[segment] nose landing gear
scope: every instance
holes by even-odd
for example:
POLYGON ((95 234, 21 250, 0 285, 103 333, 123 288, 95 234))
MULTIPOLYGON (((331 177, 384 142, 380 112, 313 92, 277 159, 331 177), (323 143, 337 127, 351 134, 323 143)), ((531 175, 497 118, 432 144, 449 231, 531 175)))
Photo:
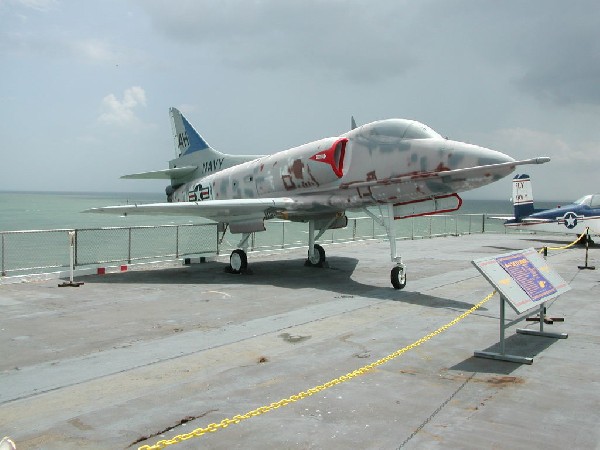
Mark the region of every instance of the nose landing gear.
POLYGON ((406 272, 404 264, 400 264, 396 266, 391 270, 391 283, 395 289, 403 289, 406 285, 407 278, 406 277, 406 272))

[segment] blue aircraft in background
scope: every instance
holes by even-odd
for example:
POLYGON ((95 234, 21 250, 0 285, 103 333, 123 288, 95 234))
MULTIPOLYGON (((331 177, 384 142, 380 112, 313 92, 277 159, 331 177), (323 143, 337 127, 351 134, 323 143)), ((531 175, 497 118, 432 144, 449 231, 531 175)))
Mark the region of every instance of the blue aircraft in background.
POLYGON ((535 231, 583 234, 589 226, 590 234, 600 235, 600 194, 588 194, 570 204, 550 209, 540 210, 534 208, 531 180, 527 173, 513 177, 513 191, 514 217, 502 217, 505 221, 504 226, 511 228, 518 228, 535 231))

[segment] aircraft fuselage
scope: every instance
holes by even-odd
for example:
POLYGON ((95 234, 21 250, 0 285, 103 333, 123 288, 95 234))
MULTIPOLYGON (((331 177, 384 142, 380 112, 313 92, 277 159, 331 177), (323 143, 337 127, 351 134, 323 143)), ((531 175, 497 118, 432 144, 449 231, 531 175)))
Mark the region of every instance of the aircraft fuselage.
POLYGON ((593 197, 597 197, 596 201, 600 202, 600 195, 597 194, 584 197, 583 202, 571 204, 534 213, 520 220, 506 221, 505 226, 512 228, 521 228, 533 231, 572 233, 580 234, 585 232, 588 226, 591 232, 596 234, 600 233, 600 204, 590 206, 593 197))
MULTIPOLYGON (((228 168, 183 184, 173 193, 172 200, 176 202, 199 202, 207 200, 247 199, 290 196, 308 203, 317 199, 321 211, 325 203, 333 210, 353 209, 376 203, 400 203, 465 191, 493 182, 511 172, 512 168, 488 176, 456 177, 446 180, 427 175, 450 170, 515 161, 505 154, 485 148, 443 138, 426 126, 418 122, 399 119, 391 119, 364 125, 343 135, 319 140, 228 168), (408 182, 398 183, 394 181, 407 176, 408 182)), ((213 165, 220 165, 223 161, 215 161, 213 165)))

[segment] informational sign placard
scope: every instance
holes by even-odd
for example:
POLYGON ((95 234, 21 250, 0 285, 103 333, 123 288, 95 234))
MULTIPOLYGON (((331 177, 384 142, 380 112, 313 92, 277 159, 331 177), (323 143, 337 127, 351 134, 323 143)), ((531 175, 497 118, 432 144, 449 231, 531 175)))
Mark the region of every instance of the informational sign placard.
POLYGON ((533 247, 504 254, 478 259, 472 262, 482 275, 495 287, 518 314, 537 307, 542 303, 558 296, 571 289, 563 278, 550 268, 546 261, 533 247))

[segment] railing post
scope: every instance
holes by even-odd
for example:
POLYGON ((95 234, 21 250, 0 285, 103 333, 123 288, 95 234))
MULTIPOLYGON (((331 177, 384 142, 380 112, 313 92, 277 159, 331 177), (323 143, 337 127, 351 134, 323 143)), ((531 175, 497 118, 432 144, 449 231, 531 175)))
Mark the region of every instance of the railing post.
POLYGON ((482 213, 482 234, 485 233, 485 213, 482 213))
POLYGON ((353 241, 357 240, 356 239, 357 225, 357 219, 353 219, 353 241))
POLYGON ((1 260, 1 276, 6 276, 5 265, 5 235, 3 232, 1 236, 2 237, 1 242, 2 257, 1 260))
POLYGON ((175 255, 176 253, 176 259, 180 258, 179 257, 179 229, 180 225, 177 225, 176 228, 176 250, 175 255))
POLYGON ((128 264, 131 264, 131 258, 132 240, 132 229, 130 226, 128 229, 128 264))
POLYGON ((78 230, 76 229, 74 230, 73 230, 75 234, 74 237, 74 265, 77 266, 78 266, 78 230))

